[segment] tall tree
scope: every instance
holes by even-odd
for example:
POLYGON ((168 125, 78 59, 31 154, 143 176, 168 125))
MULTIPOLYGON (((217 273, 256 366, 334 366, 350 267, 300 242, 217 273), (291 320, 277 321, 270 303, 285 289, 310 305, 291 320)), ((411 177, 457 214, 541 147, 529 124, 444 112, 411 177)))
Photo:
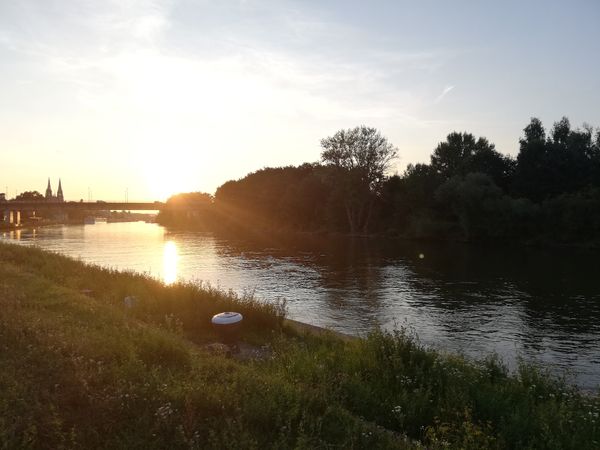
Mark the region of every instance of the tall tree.
POLYGON ((480 146, 487 145, 487 141, 482 138, 476 141, 474 135, 467 133, 451 132, 447 137, 445 142, 439 143, 431 156, 431 165, 434 170, 444 178, 447 179, 457 175, 464 175, 467 169, 467 162, 472 155, 478 145, 480 146))
POLYGON ((342 189, 345 209, 351 233, 362 232, 367 232, 374 204, 380 192, 385 175, 398 153, 397 148, 393 145, 375 128, 364 126, 359 126, 351 129, 340 130, 332 136, 322 139, 321 144, 323 151, 320 159, 326 164, 335 168, 335 178, 334 182, 338 188, 342 189))
POLYGON ((530 122, 524 129, 524 137, 519 140, 520 146, 520 150, 517 159, 517 164, 515 176, 515 186, 517 194, 528 198, 535 201, 539 201, 543 199, 547 190, 544 174, 546 163, 546 133, 542 123, 538 118, 531 118, 530 122))
POLYGON ((597 171, 600 166, 600 156, 593 138, 593 128, 586 126, 583 130, 577 129, 572 129, 568 119, 564 116, 560 121, 556 122, 547 138, 543 126, 538 119, 533 118, 530 123, 524 130, 525 137, 520 140, 520 150, 517 160, 517 166, 515 176, 515 185, 518 194, 537 202, 545 200, 567 193, 575 192, 590 186, 597 185, 598 180, 597 171))
POLYGON ((488 175, 501 187, 506 187, 514 169, 514 161, 510 158, 501 154, 496 150, 494 145, 485 138, 481 137, 477 139, 470 133, 453 132, 448 135, 445 142, 439 143, 431 157, 431 166, 444 180, 456 176, 463 176, 469 173, 480 172, 488 175))

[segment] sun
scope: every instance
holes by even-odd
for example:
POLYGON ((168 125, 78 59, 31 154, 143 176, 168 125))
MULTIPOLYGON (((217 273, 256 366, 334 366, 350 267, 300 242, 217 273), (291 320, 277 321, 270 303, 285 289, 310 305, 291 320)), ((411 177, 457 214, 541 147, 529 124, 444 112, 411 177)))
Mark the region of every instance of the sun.
POLYGON ((145 189, 148 200, 157 201, 165 201, 172 195, 186 191, 186 186, 188 183, 188 176, 186 168, 176 167, 166 158, 161 159, 146 161, 143 175, 144 179, 145 189))

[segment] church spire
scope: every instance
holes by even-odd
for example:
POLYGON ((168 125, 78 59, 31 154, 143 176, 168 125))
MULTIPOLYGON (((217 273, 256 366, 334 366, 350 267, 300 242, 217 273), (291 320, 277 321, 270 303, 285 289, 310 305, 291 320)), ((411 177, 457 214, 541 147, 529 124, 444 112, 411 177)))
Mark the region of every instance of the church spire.
POLYGON ((51 200, 52 198, 52 191, 50 182, 50 178, 48 178, 48 182, 46 191, 45 196, 46 200, 51 200))
POLYGON ((64 200, 62 188, 61 184, 61 180, 59 177, 59 181, 57 193, 57 199, 59 202, 63 202, 64 200))

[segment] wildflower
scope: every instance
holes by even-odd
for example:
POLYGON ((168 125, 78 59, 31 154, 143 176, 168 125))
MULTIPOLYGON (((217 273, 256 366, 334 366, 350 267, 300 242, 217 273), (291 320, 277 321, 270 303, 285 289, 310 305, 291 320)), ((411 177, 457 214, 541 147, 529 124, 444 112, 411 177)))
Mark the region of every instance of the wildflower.
POLYGON ((166 404, 158 408, 156 412, 155 411, 155 416, 161 420, 165 420, 172 415, 174 411, 172 407, 170 402, 167 402, 166 404))

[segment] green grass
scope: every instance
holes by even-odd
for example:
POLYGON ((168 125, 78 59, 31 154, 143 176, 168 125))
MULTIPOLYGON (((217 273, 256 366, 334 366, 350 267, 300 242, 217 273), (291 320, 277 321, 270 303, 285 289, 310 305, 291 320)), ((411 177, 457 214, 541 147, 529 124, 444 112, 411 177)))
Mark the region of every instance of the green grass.
POLYGON ((512 376, 495 360, 472 362, 423 349, 407 336, 376 331, 366 339, 344 341, 332 336, 300 335, 284 327, 282 305, 267 305, 250 298, 191 285, 166 286, 144 276, 96 268, 61 256, 14 245, 0 244, 0 448, 7 448, 385 448, 562 448, 598 448, 600 401, 598 396, 584 395, 532 366, 524 366, 512 376), (266 344, 273 350, 269 359, 243 362, 207 353, 201 345, 215 340, 209 321, 214 313, 232 308, 245 314, 243 339, 257 346, 266 344), (123 305, 124 296, 135 296, 138 300, 132 309, 123 305), (80 293, 84 289, 92 290, 93 298, 80 293))

